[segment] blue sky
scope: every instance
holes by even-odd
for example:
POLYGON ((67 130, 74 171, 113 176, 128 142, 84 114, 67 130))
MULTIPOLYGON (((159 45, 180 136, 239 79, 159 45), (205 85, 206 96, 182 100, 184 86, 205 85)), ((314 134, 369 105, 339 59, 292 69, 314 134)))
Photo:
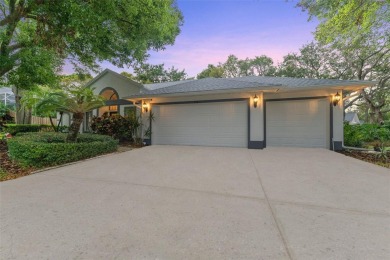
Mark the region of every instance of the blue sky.
MULTIPOLYGON (((195 76, 209 64, 217 64, 226 60, 229 54, 233 54, 242 59, 247 57, 251 58, 261 55, 266 55, 274 59, 275 63, 282 61, 283 56, 290 52, 297 52, 301 46, 313 40, 313 33, 318 22, 312 21, 308 22, 308 15, 295 7, 296 1, 274 0, 178 0, 178 5, 184 16, 184 24, 173 46, 167 46, 164 51, 150 52, 148 63, 157 64, 164 63, 167 67, 174 66, 180 69, 185 69, 189 77, 195 76)), ((131 72, 132 68, 118 68, 107 62, 101 63, 102 69, 109 68, 118 72, 125 71, 131 72)))

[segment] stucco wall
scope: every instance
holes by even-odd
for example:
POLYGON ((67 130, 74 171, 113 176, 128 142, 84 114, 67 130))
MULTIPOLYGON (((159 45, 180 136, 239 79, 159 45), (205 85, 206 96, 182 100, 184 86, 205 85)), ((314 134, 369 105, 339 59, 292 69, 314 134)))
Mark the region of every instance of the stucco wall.
POLYGON ((91 84, 90 87, 95 89, 94 90, 95 94, 100 94, 103 89, 109 87, 114 89, 118 92, 119 98, 122 98, 130 95, 139 93, 140 89, 140 85, 135 82, 133 82, 122 77, 111 72, 107 72, 96 81, 91 84))

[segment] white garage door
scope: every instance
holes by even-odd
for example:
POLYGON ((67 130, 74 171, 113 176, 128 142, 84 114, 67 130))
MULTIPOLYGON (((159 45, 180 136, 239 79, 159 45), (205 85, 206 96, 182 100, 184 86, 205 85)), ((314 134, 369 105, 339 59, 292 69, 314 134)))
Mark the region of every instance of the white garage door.
POLYGON ((329 147, 329 102, 325 99, 311 99, 307 100, 271 101, 266 103, 266 142, 267 146, 287 146, 310 147, 321 147, 325 148, 329 147))
POLYGON ((166 105, 153 105, 153 111, 155 118, 152 125, 152 144, 192 145, 209 146, 247 147, 248 139, 248 126, 247 103, 242 101, 235 102, 226 102, 166 105))

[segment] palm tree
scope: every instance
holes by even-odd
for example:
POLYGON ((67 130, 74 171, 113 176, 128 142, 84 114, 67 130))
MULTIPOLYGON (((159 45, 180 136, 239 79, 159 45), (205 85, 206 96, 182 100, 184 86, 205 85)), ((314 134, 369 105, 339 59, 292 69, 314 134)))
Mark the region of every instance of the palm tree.
POLYGON ((69 131, 66 140, 68 142, 76 142, 78 133, 84 117, 85 113, 97 108, 104 106, 104 99, 100 96, 94 94, 93 89, 84 87, 76 86, 71 86, 59 91, 56 91, 51 93, 37 104, 37 108, 45 107, 46 106, 55 107, 57 111, 72 113, 73 115, 72 122, 69 128, 69 131))
POLYGON ((25 91, 21 100, 21 104, 23 108, 29 109, 34 111, 36 116, 48 117, 53 130, 57 132, 58 128, 53 121, 53 117, 57 111, 55 105, 48 103, 42 105, 38 108, 36 107, 38 103, 42 100, 46 99, 52 93, 60 90, 52 88, 45 86, 38 86, 30 90, 25 91))

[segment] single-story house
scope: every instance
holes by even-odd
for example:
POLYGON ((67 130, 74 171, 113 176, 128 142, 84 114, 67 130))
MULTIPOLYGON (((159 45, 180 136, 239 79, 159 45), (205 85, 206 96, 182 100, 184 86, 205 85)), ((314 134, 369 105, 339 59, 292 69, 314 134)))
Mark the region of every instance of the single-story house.
MULTIPOLYGON (((281 77, 250 76, 234 78, 210 78, 150 84, 140 84, 110 70, 106 69, 87 84, 97 93, 107 98, 106 106, 88 113, 85 118, 83 129, 88 130, 88 122, 92 115, 99 116, 106 112, 112 114, 118 113, 122 115, 132 112, 141 114, 145 121, 152 112, 154 118, 150 123, 151 135, 145 141, 152 145, 188 145, 211 146, 245 147, 252 149, 261 149, 272 146, 317 147, 340 151, 343 145, 343 90, 356 91, 376 83, 368 81, 354 81, 323 79, 304 79, 281 77)), ((64 122, 72 120, 68 117, 64 122)))
POLYGON ((349 123, 351 125, 356 125, 361 124, 360 120, 357 113, 355 112, 347 112, 344 117, 344 121, 349 123))

